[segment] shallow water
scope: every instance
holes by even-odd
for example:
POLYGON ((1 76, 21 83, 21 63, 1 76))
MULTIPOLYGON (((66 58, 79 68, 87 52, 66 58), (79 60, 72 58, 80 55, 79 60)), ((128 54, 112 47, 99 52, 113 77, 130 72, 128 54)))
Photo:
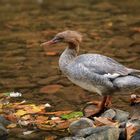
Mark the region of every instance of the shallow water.
MULTIPOLYGON (((90 93, 74 85, 63 76, 59 70, 58 63, 59 55, 53 56, 47 56, 44 50, 39 46, 41 42, 48 40, 58 32, 68 29, 79 31, 83 34, 83 42, 81 45, 80 53, 100 53, 111 57, 115 59, 129 67, 140 69, 140 15, 139 17, 140 9, 140 0, 119 0, 115 1, 107 0, 81 0, 69 1, 61 0, 53 2, 52 0, 1 0, 0 11, 0 62, 0 92, 18 91, 23 93, 23 98, 18 100, 26 99, 31 102, 40 104, 45 103, 49 103, 53 106, 53 110, 67 110, 71 109, 76 110, 80 110, 86 102, 94 99, 101 98, 96 94, 90 93), (51 84, 59 84, 64 86, 58 92, 51 94, 41 93, 40 89, 45 86, 51 84)), ((129 103, 129 95, 124 95, 122 96, 118 95, 113 98, 113 106, 126 110, 130 110, 129 103)), ((45 50, 49 52, 52 51, 61 54, 65 47, 65 44, 60 44, 45 50)), ((136 91, 138 95, 140 92, 136 91)))

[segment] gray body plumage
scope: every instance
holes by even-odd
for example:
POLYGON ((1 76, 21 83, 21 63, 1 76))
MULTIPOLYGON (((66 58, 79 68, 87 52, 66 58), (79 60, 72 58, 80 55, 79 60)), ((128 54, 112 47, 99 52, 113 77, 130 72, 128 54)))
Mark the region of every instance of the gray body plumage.
POLYGON ((71 49, 68 47, 62 54, 59 60, 59 65, 61 70, 68 78, 70 80, 75 84, 87 90, 92 92, 96 92, 101 95, 108 95, 112 94, 117 91, 122 90, 132 90, 140 87, 140 77, 134 73, 140 72, 139 70, 131 69, 126 67, 122 65, 116 61, 108 57, 98 54, 85 54, 77 56, 77 53, 75 49, 71 49))

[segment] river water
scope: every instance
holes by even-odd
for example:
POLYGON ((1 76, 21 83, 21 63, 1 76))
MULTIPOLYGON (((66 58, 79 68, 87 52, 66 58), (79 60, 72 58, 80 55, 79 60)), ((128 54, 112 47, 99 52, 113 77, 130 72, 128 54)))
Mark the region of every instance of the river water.
MULTIPOLYGON (((97 53, 109 56, 129 67, 140 69, 140 14, 140 0, 119 0, 115 1, 109 0, 61 0, 57 1, 47 0, 1 0, 0 9, 0 83, 0 92, 18 91, 23 93, 23 98, 18 100, 26 99, 30 102, 41 104, 44 103, 49 103, 53 106, 53 110, 81 110, 81 109, 87 101, 101 98, 96 94, 90 93, 74 85, 66 78, 62 74, 59 69, 58 64, 59 56, 65 48, 66 44, 59 44, 44 51, 42 47, 40 47, 40 43, 50 39, 57 33, 69 29, 81 32, 83 36, 83 41, 81 45, 80 54, 85 53, 97 53), (64 86, 55 93, 42 93, 41 90, 46 85, 58 84, 64 86)), ((113 98, 113 106, 126 110, 130 110, 129 101, 129 95, 124 95, 122 96, 118 95, 113 98)), ((135 93, 139 94, 140 92, 136 91, 135 93)))

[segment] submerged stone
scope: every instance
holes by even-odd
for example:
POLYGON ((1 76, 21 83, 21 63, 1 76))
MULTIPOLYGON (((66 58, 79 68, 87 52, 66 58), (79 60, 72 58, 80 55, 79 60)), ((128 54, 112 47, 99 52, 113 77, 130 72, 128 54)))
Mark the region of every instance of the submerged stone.
POLYGON ((82 118, 78 120, 71 123, 69 127, 69 130, 71 134, 76 135, 78 132, 79 131, 82 129, 86 128, 91 127, 94 125, 92 120, 91 120, 87 118, 82 118))

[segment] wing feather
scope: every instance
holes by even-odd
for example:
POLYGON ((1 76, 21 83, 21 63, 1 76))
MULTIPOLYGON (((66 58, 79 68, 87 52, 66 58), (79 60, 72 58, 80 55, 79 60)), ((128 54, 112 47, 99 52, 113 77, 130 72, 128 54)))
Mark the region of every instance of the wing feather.
POLYGON ((87 68, 90 72, 93 72, 101 75, 108 74, 118 74, 119 76, 122 75, 128 75, 130 72, 130 70, 126 67, 116 61, 111 58, 101 55, 97 54, 83 54, 85 55, 81 55, 76 58, 75 63, 82 63, 83 66, 87 68))

